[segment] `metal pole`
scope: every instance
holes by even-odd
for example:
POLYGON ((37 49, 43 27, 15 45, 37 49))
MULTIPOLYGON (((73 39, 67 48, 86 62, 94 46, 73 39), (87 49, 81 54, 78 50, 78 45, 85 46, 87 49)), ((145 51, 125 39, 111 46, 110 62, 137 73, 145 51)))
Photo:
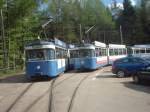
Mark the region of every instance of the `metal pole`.
POLYGON ((123 39, 122 30, 122 26, 120 24, 120 34, 121 44, 123 44, 123 39))
POLYGON ((106 38, 105 31, 104 29, 104 44, 106 42, 106 38))
POLYGON ((14 68, 13 66, 14 70, 16 69, 16 65, 15 58, 16 57, 15 54, 15 52, 13 57, 14 63, 13 64, 14 68))
POLYGON ((80 23, 80 40, 82 43, 82 27, 80 23))
POLYGON ((6 60, 7 62, 6 55, 6 51, 5 38, 4 30, 4 26, 3 13, 2 8, 1 11, 1 25, 2 35, 3 49, 3 66, 6 67, 6 60))

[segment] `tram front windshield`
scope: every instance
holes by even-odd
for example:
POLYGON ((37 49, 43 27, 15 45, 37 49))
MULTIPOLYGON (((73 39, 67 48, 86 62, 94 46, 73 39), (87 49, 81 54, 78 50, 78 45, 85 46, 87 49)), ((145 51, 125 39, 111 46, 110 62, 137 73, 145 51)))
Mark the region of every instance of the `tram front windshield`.
POLYGON ((79 49, 77 50, 71 50, 70 53, 70 58, 81 58, 94 57, 95 55, 95 51, 91 49, 79 49))
POLYGON ((26 52, 26 56, 27 60, 50 60, 55 58, 55 54, 53 49, 35 49, 33 50, 27 50, 26 52))

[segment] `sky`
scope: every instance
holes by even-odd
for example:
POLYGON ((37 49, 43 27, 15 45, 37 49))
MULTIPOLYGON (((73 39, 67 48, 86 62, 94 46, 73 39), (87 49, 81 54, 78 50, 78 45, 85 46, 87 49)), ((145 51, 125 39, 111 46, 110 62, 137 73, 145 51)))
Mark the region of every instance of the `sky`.
MULTIPOLYGON (((102 0, 105 5, 106 6, 110 6, 110 4, 111 4, 113 0, 102 0)), ((116 1, 120 8, 123 8, 123 4, 122 4, 124 0, 116 0, 116 1)), ((47 4, 42 4, 40 8, 40 10, 43 10, 47 8, 48 7, 47 4)), ((135 3, 139 0, 131 0, 131 2, 133 6, 137 4, 135 3)), ((52 0, 48 0, 50 1, 52 0)))
MULTIPOLYGON (((108 6, 112 3, 113 0, 102 0, 105 5, 108 6)), ((138 0, 131 0, 132 5, 136 5, 136 1, 138 0)), ((116 0, 117 3, 122 4, 123 2, 123 0, 116 0)))

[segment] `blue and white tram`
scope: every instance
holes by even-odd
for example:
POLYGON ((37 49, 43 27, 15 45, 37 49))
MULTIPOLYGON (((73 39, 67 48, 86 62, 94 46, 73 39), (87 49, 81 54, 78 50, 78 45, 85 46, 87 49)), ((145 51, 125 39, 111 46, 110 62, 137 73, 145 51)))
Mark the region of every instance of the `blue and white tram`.
POLYGON ((89 44, 84 44, 82 45, 69 50, 70 51, 70 55, 69 64, 71 68, 76 70, 79 69, 89 69, 94 67, 92 63, 92 59, 93 61, 92 56, 93 58, 95 54, 94 53, 95 47, 93 45, 89 44))
POLYGON ((42 77, 46 76, 47 77, 54 77, 61 73, 65 71, 67 64, 67 51, 65 43, 62 42, 57 39, 55 39, 55 42, 43 41, 38 40, 31 43, 25 47, 26 55, 26 72, 27 76, 29 79, 40 76, 42 77))
POLYGON ((125 45, 113 44, 109 44, 108 47, 108 64, 112 64, 114 60, 115 61, 117 59, 122 58, 127 56, 127 49, 125 45))
POLYGON ((107 64, 107 52, 106 45, 103 43, 95 41, 94 44, 84 44, 79 46, 72 49, 70 49, 70 59, 69 63, 72 68, 75 69, 83 69, 83 70, 85 69, 94 70, 98 68, 107 64))
POLYGON ((131 47, 131 51, 129 52, 133 55, 132 56, 144 58, 150 58, 150 44, 146 44, 144 45, 133 45, 135 46, 131 47))

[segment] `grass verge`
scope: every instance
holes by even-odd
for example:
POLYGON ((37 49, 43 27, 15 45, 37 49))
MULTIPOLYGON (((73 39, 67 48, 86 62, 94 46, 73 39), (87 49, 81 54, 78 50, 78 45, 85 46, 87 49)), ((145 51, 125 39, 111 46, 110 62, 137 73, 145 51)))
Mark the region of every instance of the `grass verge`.
POLYGON ((25 71, 18 69, 14 70, 6 70, 0 71, 0 79, 7 78, 5 77, 13 76, 23 73, 25 71))

